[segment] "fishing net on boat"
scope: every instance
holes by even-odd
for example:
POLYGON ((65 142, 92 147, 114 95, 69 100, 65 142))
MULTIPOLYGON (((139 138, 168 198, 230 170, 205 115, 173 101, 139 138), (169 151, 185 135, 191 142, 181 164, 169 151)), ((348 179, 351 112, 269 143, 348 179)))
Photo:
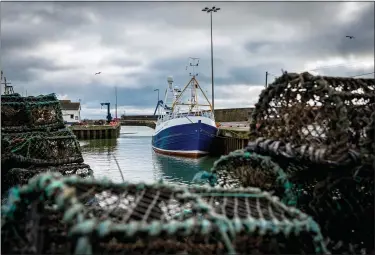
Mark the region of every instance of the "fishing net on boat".
POLYGON ((47 166, 68 164, 75 163, 82 163, 83 160, 78 141, 70 129, 66 128, 61 130, 56 131, 13 133, 2 133, 2 167, 9 169, 17 167, 42 166, 47 166))
POLYGON ((33 130, 42 130, 63 128, 64 124, 61 110, 60 103, 55 94, 43 95, 35 97, 31 96, 27 97, 23 97, 18 94, 13 94, 9 95, 1 95, 1 128, 2 132, 25 132, 33 130))
POLYGON ((255 188, 229 190, 220 188, 212 188, 197 186, 190 187, 159 183, 150 184, 114 183, 107 180, 83 179, 76 176, 63 177, 56 173, 45 173, 31 179, 27 185, 11 189, 7 205, 2 206, 2 254, 18 254, 22 253, 55 254, 69 253, 82 254, 238 254, 315 254, 328 253, 318 226, 309 216, 293 208, 289 208, 268 193, 255 188))

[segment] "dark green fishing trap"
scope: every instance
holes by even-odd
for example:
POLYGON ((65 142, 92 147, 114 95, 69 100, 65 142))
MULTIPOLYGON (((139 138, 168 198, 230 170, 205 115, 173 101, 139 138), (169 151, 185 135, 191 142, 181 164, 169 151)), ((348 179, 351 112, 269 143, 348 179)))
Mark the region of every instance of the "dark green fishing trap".
POLYGON ((14 188, 10 191, 8 203, 2 207, 2 254, 61 254, 65 253, 84 254, 317 254, 328 253, 318 226, 309 216, 296 209, 290 208, 279 202, 277 197, 273 197, 268 193, 256 188, 230 190, 197 186, 180 186, 160 183, 150 184, 114 183, 107 180, 83 179, 76 176, 63 177, 56 173, 45 173, 30 180, 28 185, 14 188))
POLYGON ((83 159, 78 141, 71 130, 64 126, 59 100, 56 98, 55 94, 43 95, 35 97, 21 97, 19 94, 1 95, 2 113, 1 156, 2 180, 2 191, 6 191, 10 187, 15 185, 27 183, 28 179, 37 174, 46 171, 57 171, 63 174, 77 174, 83 177, 92 176, 92 171, 88 165, 83 164, 83 159))
POLYGON ((89 165, 81 163, 74 164, 68 164, 56 166, 44 167, 40 167, 18 168, 13 168, 7 171, 2 174, 2 191, 5 191, 14 186, 27 184, 29 180, 35 175, 45 172, 58 172, 64 175, 77 175, 83 178, 93 177, 93 171, 89 165))
POLYGON ((292 185, 289 181, 287 176, 283 169, 272 161, 270 157, 259 155, 255 153, 250 153, 244 150, 237 150, 226 156, 223 156, 214 163, 211 173, 198 173, 195 178, 194 182, 201 182, 205 180, 213 186, 228 188, 253 187, 256 187, 269 192, 279 197, 282 201, 288 205, 295 205, 296 201, 296 197, 292 190, 292 185))
POLYGON ((70 129, 65 128, 57 131, 41 132, 9 133, 2 133, 2 166, 6 166, 8 168, 36 166, 46 166, 67 164, 76 163, 82 163, 83 160, 78 141, 70 129))
POLYGON ((43 95, 35 97, 33 96, 23 97, 18 94, 13 94, 9 95, 1 95, 1 128, 2 132, 25 132, 35 130, 43 130, 63 128, 64 124, 59 100, 56 98, 55 94, 43 95))

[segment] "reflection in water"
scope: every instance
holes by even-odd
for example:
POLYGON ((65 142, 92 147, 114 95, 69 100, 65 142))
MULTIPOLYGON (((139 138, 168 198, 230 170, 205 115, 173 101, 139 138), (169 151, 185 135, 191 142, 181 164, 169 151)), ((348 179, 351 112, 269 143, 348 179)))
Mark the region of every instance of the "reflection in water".
POLYGON ((197 172, 205 170, 206 171, 210 170, 216 158, 209 157, 205 157, 197 159, 193 159, 177 157, 162 155, 153 152, 153 156, 154 170, 157 175, 157 179, 162 179, 167 182, 190 183, 197 172))
POLYGON ((117 145, 117 139, 100 139, 96 140, 88 140, 80 141, 81 149, 82 147, 83 150, 87 148, 84 147, 88 147, 91 152, 104 153, 110 154, 110 153, 114 151, 117 145))
POLYGON ((191 159, 161 155, 154 152, 151 145, 151 137, 153 133, 153 129, 146 127, 134 127, 122 126, 119 138, 115 139, 101 140, 92 140, 80 141, 82 152, 85 162, 90 165, 93 170, 96 178, 106 177, 118 182, 122 181, 121 175, 114 159, 113 154, 116 158, 126 181, 140 181, 151 182, 162 179, 168 182, 189 183, 197 172, 210 169, 217 158, 205 157, 198 159, 191 159))

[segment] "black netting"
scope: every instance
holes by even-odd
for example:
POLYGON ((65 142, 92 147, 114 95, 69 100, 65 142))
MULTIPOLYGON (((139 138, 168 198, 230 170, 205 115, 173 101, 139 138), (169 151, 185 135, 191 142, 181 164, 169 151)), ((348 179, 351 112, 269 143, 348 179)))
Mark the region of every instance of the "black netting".
POLYGON ((64 127, 64 125, 59 101, 54 94, 37 96, 22 97, 18 94, 14 94, 10 95, 1 95, 1 124, 2 132, 25 132, 33 130, 43 130, 60 128, 64 127))

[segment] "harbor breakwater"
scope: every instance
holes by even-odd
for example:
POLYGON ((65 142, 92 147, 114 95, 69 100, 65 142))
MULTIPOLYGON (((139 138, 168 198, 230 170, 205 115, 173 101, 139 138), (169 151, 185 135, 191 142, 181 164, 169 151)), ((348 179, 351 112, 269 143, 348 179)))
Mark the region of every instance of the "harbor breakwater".
MULTIPOLYGON (((249 121, 252 112, 254 108, 231 108, 227 109, 215 109, 214 111, 215 117, 215 121, 218 122, 238 122, 249 121)), ((156 121, 158 117, 158 115, 122 115, 120 120, 129 121, 156 121)))

